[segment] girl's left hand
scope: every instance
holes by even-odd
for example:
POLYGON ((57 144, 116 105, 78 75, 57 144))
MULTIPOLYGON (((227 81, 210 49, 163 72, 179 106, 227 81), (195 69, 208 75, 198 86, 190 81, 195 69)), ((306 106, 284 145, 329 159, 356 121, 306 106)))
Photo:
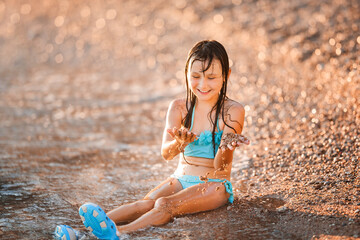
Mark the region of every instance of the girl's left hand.
POLYGON ((250 140, 246 137, 245 136, 233 133, 226 133, 222 138, 221 144, 219 148, 224 152, 226 149, 233 150, 237 147, 241 146, 243 144, 249 145, 250 144, 250 140))

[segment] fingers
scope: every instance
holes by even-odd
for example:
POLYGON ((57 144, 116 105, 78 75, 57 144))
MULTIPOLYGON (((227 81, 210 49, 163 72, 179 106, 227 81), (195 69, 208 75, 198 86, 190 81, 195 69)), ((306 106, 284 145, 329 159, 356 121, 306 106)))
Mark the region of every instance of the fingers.
POLYGON ((183 128, 179 130, 178 131, 178 135, 179 139, 180 139, 185 142, 191 142, 195 140, 196 136, 195 134, 189 131, 187 130, 189 129, 183 128))
POLYGON ((180 139, 182 136, 182 130, 180 129, 178 130, 177 131, 177 135, 180 139))
POLYGON ((223 152, 227 150, 227 149, 232 150, 234 150, 237 146, 238 148, 238 144, 234 141, 232 142, 231 142, 227 144, 225 143, 221 144, 220 148, 222 151, 223 152))
POLYGON ((187 129, 183 128, 181 131, 182 138, 185 142, 187 138, 188 137, 187 134, 188 133, 187 129))
POLYGON ((167 133, 173 138, 175 139, 179 139, 181 135, 180 133, 179 135, 179 130, 175 127, 167 129, 167 133))
POLYGON ((233 150, 234 150, 234 147, 232 143, 230 143, 226 145, 228 149, 233 150))
POLYGON ((179 129, 175 127, 171 128, 166 130, 170 135, 173 138, 183 142, 192 142, 197 139, 197 135, 189 131, 185 128, 181 128, 179 129))
POLYGON ((239 135, 238 140, 242 143, 249 145, 250 143, 249 139, 242 135, 239 135))
POLYGON ((189 138, 188 137, 190 143, 191 142, 192 142, 196 140, 197 139, 197 135, 191 132, 188 132, 189 136, 188 134, 189 138))
POLYGON ((175 138, 175 135, 172 129, 167 129, 167 133, 173 138, 175 138))
POLYGON ((235 139, 230 140, 230 143, 228 140, 226 135, 225 138, 222 139, 222 143, 220 149, 221 147, 222 152, 226 151, 228 149, 232 151, 233 150, 237 147, 241 146, 243 144, 249 145, 250 143, 249 139, 242 135, 237 135, 235 134, 236 137, 232 136, 231 137, 235 139))

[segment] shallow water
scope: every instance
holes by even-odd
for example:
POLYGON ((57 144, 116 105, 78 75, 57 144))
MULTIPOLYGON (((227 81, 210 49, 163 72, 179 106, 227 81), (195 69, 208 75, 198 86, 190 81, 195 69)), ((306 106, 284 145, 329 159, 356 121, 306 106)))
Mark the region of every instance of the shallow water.
MULTIPOLYGON (((77 211, 78 207, 85 202, 89 201, 98 203, 105 209, 109 210, 119 204, 133 201, 142 197, 146 192, 171 173, 174 164, 165 164, 154 158, 158 146, 143 148, 131 146, 120 152, 103 151, 81 152, 58 152, 54 149, 50 152, 39 149, 42 155, 47 155, 46 159, 36 154, 27 155, 22 151, 23 160, 17 160, 13 157, 2 155, 1 170, 2 181, 0 190, 1 196, 2 215, 4 219, 0 223, 1 228, 7 239, 17 239, 22 236, 31 239, 48 239, 52 237, 52 232, 57 224, 67 224, 75 228, 82 227, 77 211), (147 172, 148 167, 152 169, 152 173, 147 172)), ((259 211, 267 208, 260 203, 253 203, 257 209, 247 204, 240 207, 238 201, 233 209, 221 208, 215 211, 176 218, 173 222, 161 227, 142 230, 132 234, 124 235, 124 239, 154 239, 175 238, 182 239, 186 238, 195 239, 231 239, 235 237, 255 237, 273 238, 280 237, 282 233, 273 226, 278 220, 264 218, 259 211)), ((268 204, 273 210, 284 203, 279 199, 267 198, 268 204)), ((85 235, 82 239, 92 239, 90 235, 85 235)), ((81 231, 81 235, 85 233, 81 231)))

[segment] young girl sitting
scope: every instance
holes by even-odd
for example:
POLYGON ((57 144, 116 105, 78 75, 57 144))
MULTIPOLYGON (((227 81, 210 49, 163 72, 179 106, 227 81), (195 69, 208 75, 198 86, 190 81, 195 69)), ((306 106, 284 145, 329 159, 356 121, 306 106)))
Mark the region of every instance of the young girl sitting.
POLYGON ((147 194, 144 198, 133 203, 123 205, 107 213, 95 204, 87 203, 80 207, 79 212, 85 227, 101 239, 118 239, 117 235, 147 227, 161 225, 167 223, 176 216, 211 210, 233 202, 233 194, 230 179, 233 155, 234 149, 243 143, 249 144, 247 138, 238 135, 242 132, 245 112, 242 105, 226 96, 228 79, 231 73, 228 56, 224 47, 218 41, 200 41, 189 52, 185 67, 185 73, 187 93, 186 98, 173 100, 169 106, 163 138, 161 153, 164 159, 169 161, 179 154, 178 166, 173 175, 161 183, 147 194), (233 137, 227 140, 224 136, 233 137), (116 224, 124 224, 117 227, 116 224))

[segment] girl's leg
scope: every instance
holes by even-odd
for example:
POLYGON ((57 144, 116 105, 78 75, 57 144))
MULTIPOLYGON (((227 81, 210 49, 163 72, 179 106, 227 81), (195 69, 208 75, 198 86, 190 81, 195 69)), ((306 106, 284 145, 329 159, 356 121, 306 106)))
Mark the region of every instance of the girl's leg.
POLYGON ((229 195, 226 191, 223 183, 214 182, 205 183, 196 185, 183 190, 173 195, 157 199, 155 203, 154 208, 136 220, 126 225, 118 226, 119 233, 133 231, 150 226, 161 225, 170 221, 172 217, 180 215, 205 211, 215 209, 227 203, 229 195))
POLYGON ((182 187, 178 180, 173 178, 169 178, 163 182, 155 188, 148 193, 142 200, 137 201, 133 203, 123 205, 107 213, 107 216, 111 219, 116 223, 130 222, 136 219, 145 213, 153 209, 155 202, 158 198, 171 195, 178 192, 182 190, 182 187))

